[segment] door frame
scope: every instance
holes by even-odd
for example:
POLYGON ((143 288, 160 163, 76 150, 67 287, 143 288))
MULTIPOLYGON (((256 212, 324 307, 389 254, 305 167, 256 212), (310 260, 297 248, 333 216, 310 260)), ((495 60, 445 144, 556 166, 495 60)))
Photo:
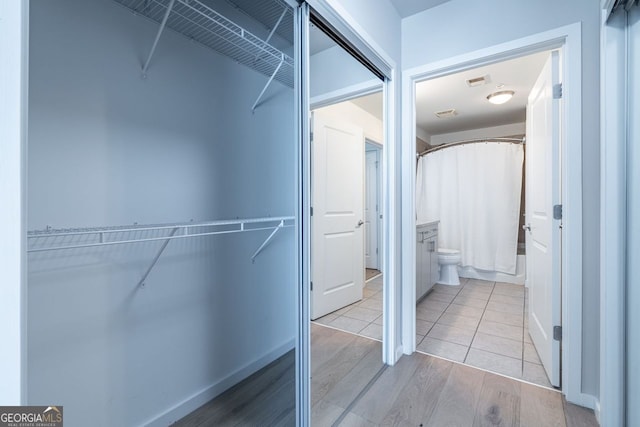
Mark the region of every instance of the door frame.
POLYGON ((563 245, 561 251, 561 297, 563 336, 561 361, 562 371, 562 390, 568 401, 591 408, 595 406, 595 398, 582 392, 582 303, 568 303, 582 301, 582 95, 581 45, 583 41, 580 22, 565 26, 439 61, 408 69, 403 73, 402 180, 402 227, 403 327, 403 349, 406 355, 415 352, 415 288, 414 281, 416 264, 414 243, 415 225, 415 178, 416 174, 415 147, 415 86, 417 82, 438 77, 529 54, 554 49, 562 49, 561 78, 564 88, 561 109, 561 176, 563 212, 563 245))
MULTIPOLYGON (((366 175, 366 153, 369 151, 376 151, 377 161, 379 165, 383 164, 384 145, 377 142, 365 136, 365 197, 367 193, 366 188, 367 184, 366 175), (370 150, 367 150, 367 146, 374 147, 370 150)), ((383 246, 382 221, 379 214, 380 210, 378 209, 376 216, 375 226, 376 228, 376 244, 378 251, 376 255, 377 259, 377 269, 383 274, 381 259, 382 251, 380 250, 383 246)), ((376 170, 376 190, 377 206, 384 206, 384 200, 382 196, 382 168, 378 167, 376 170)), ((382 219, 384 220, 384 215, 382 219)))
POLYGON ((600 109, 601 137, 600 165, 601 171, 600 194, 601 198, 600 225, 600 374, 599 400, 596 415, 601 425, 624 425, 629 414, 628 377, 626 360, 629 356, 627 338, 629 331, 625 329, 631 315, 628 309, 630 303, 627 286, 635 281, 629 276, 631 255, 627 235, 630 190, 628 186, 632 161, 627 148, 632 143, 629 124, 632 113, 630 109, 629 94, 629 24, 626 10, 621 7, 614 13, 615 0, 601 0, 601 18, 600 83, 601 104, 600 109))
POLYGON ((391 58, 340 4, 329 0, 305 0, 296 10, 294 34, 296 66, 295 74, 296 110, 296 137, 299 142, 297 153, 298 157, 297 174, 298 179, 296 240, 298 265, 298 327, 296 369, 296 399, 298 411, 297 426, 309 425, 310 419, 310 265, 310 177, 310 113, 311 105, 309 86, 309 35, 310 7, 337 30, 344 39, 374 64, 381 66, 386 78, 382 83, 383 93, 383 129, 387 153, 383 167, 384 216, 383 233, 384 238, 383 265, 387 273, 383 290, 383 362, 392 366, 402 356, 401 337, 395 332, 400 322, 398 297, 400 293, 399 266, 395 255, 400 236, 397 224, 399 202, 396 189, 399 178, 396 166, 400 153, 400 141, 396 136, 396 94, 399 89, 397 65, 391 58))
POLYGON ((4 383, 0 390, 0 401, 5 405, 26 405, 27 389, 27 369, 26 288, 26 194, 26 164, 28 101, 29 11, 29 0, 17 2, 3 2, 0 6, 0 51, 4 66, 0 68, 0 84, 3 94, 0 98, 0 180, 0 242, 0 281, 2 288, 0 303, 0 334, 3 338, 3 347, 7 350, 0 353, 0 375, 4 383))

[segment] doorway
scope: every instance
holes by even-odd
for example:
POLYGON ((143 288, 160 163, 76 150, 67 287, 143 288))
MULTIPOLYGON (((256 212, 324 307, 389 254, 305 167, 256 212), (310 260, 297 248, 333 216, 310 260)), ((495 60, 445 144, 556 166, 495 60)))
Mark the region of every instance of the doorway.
MULTIPOLYGON (((311 146, 311 284, 310 320, 316 320, 360 302, 363 298, 367 252, 367 236, 372 231, 366 224, 365 212, 366 208, 366 139, 383 142, 383 99, 380 80, 375 74, 335 40, 321 22, 312 22, 309 28, 310 40, 311 146)), ((360 322, 348 322, 346 330, 350 332, 361 332, 360 322)), ((349 319, 359 321, 372 320, 358 318, 349 319)))
POLYGON ((381 189, 381 164, 382 146, 370 140, 366 140, 365 147, 365 257, 365 283, 378 277, 382 274, 380 256, 381 252, 382 234, 382 220, 381 209, 382 204, 381 189))
MULTIPOLYGON (((544 320, 540 314, 550 314, 553 281, 540 279, 538 272, 551 271, 552 265, 535 265, 543 262, 538 248, 545 247, 551 259, 558 259, 559 247, 532 241, 553 225, 545 223, 530 227, 530 221, 539 220, 548 200, 542 200, 539 207, 532 209, 537 195, 550 193, 540 185, 546 182, 544 173, 554 169, 545 162, 560 154, 546 156, 540 151, 548 142, 545 123, 558 123, 559 116, 539 117, 538 110, 546 108, 544 93, 552 93, 552 83, 546 79, 552 60, 557 61, 558 53, 545 51, 417 83, 416 116, 418 138, 425 147, 419 154, 416 197, 418 233, 430 224, 438 244, 439 275, 419 275, 429 265, 418 261, 416 324, 417 350, 549 387, 559 384, 559 376, 552 359, 538 356, 550 354, 547 337, 538 333, 544 320), (441 262, 454 251, 459 265, 446 266, 441 262), (507 97, 503 103, 494 105, 492 95, 507 97), (456 112, 444 117, 437 112, 452 110, 456 112), (525 265, 530 273, 525 285, 525 265)), ((418 239, 417 252, 429 242, 418 239)), ((429 270, 438 270, 437 262, 429 270)))
MULTIPOLYGON (((546 33, 498 45, 480 52, 474 52, 446 61, 446 67, 441 63, 428 64, 406 71, 404 108, 415 113, 416 85, 421 81, 436 78, 544 51, 562 49, 561 76, 564 88, 563 108, 561 112, 563 127, 561 134, 560 156, 562 173, 556 181, 564 190, 562 197, 564 215, 562 232, 564 238, 559 257, 563 267, 556 275, 564 285, 554 298, 558 309, 562 302, 561 321, 569 333, 562 335, 562 360, 572 360, 571 365, 564 364, 561 381, 562 389, 568 400, 587 406, 593 405, 581 392, 579 385, 581 381, 581 331, 581 304, 570 303, 581 293, 581 252, 581 207, 580 121, 580 63, 580 54, 575 47, 580 41, 578 26, 568 26, 546 33)), ((415 115, 409 115, 403 124, 406 153, 403 164, 407 185, 403 190, 403 243, 403 253, 415 253, 415 204, 415 182, 413 178, 416 170, 415 152, 416 144, 415 115)), ((410 326, 403 330, 404 353, 410 354, 415 349, 416 341, 414 325, 415 307, 415 284, 404 281, 403 286, 403 318, 410 326)), ((403 261, 403 277, 415 277, 415 254, 403 261)))

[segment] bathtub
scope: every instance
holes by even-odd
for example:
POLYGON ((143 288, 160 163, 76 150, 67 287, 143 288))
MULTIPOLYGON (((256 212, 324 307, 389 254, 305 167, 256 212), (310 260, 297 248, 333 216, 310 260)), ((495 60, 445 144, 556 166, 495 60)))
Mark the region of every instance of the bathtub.
POLYGON ((525 284, 525 255, 517 255, 516 275, 514 275, 498 272, 481 270, 470 267, 458 267, 458 272, 460 277, 476 279, 482 280, 493 281, 523 285, 525 284))

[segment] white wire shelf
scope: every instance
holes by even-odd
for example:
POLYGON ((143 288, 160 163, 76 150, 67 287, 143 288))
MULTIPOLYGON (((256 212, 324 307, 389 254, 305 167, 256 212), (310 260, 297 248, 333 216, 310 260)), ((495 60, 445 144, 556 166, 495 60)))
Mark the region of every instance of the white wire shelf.
POLYGON ((27 253, 85 248, 147 242, 171 240, 213 235, 265 230, 273 230, 295 226, 295 218, 291 216, 273 217, 226 220, 164 224, 85 228, 52 229, 34 230, 27 233, 28 246, 27 253))
POLYGON ((48 228, 44 230, 29 231, 27 235, 28 244, 27 253, 33 253, 51 251, 66 250, 137 243, 162 241, 163 242, 147 269, 138 282, 138 286, 143 286, 154 267, 171 240, 205 236, 265 230, 272 231, 250 258, 253 263, 256 258, 273 239, 281 229, 295 226, 295 217, 289 216, 211 221, 196 223, 192 222, 184 223, 86 228, 58 229, 48 228))
MULTIPOLYGON (((283 84, 293 87, 293 78, 294 62, 292 58, 204 4, 197 0, 114 0, 137 13, 181 34, 188 38, 229 57, 267 76, 272 76, 283 84)), ((282 9, 282 15, 292 13, 286 9, 282 9)), ((289 7, 278 2, 282 7, 289 7)), ((145 65, 145 72, 149 62, 145 65)))

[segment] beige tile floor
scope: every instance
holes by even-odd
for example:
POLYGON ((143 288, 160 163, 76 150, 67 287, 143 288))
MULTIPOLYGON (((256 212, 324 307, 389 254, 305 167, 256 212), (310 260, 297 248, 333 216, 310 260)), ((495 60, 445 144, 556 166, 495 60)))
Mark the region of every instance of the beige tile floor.
MULTIPOLYGON (((527 295, 523 286, 504 283, 461 278, 461 286, 436 285, 432 291, 416 305, 416 337, 417 351, 430 354, 549 387, 550 385, 528 332, 527 295)), ((365 284, 363 300, 320 318, 315 322, 381 341, 382 335, 382 276, 365 284)))
POLYGON ((383 282, 382 275, 365 283, 362 300, 320 318, 314 322, 377 340, 382 340, 382 326, 383 322, 382 311, 382 290, 383 282))
POLYGON ((417 351, 438 356, 545 386, 550 387, 549 383, 537 353, 531 342, 528 330, 528 302, 526 290, 523 286, 504 283, 461 278, 461 285, 456 287, 437 284, 426 297, 417 304, 416 313, 417 331, 417 351))

